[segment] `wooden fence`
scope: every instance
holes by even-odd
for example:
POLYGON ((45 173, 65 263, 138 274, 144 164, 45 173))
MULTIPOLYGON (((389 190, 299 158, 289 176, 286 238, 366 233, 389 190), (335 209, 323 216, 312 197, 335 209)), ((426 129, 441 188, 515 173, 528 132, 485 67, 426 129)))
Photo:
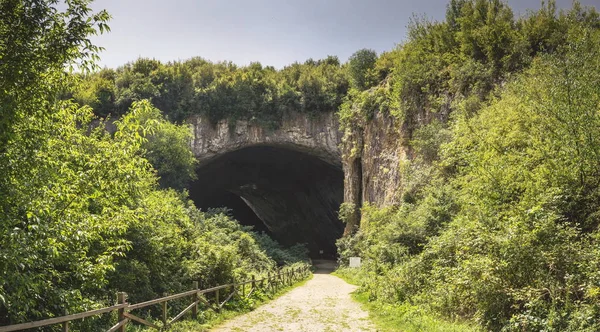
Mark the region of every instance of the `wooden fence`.
POLYGON ((194 281, 192 290, 155 299, 144 302, 133 304, 127 303, 127 295, 122 292, 117 293, 117 304, 112 306, 85 312, 32 322, 6 326, 0 326, 0 332, 6 332, 17 331, 53 325, 62 324, 63 331, 68 332, 70 322, 76 320, 117 311, 119 321, 107 331, 112 332, 124 332, 128 323, 134 322, 160 330, 164 330, 173 323, 181 319, 186 313, 191 312, 193 319, 197 317, 199 303, 204 304, 208 309, 219 312, 226 303, 236 295, 247 298, 259 289, 275 292, 282 286, 289 285, 308 276, 310 270, 309 266, 296 268, 284 268, 261 279, 257 279, 253 276, 251 280, 240 282, 234 282, 202 290, 198 289, 198 283, 194 281), (133 314, 132 311, 160 304, 162 308, 161 325, 157 325, 133 314), (167 306, 168 301, 186 298, 191 298, 191 304, 184 309, 174 317, 169 320, 167 306), (213 303, 204 295, 214 292, 213 303))

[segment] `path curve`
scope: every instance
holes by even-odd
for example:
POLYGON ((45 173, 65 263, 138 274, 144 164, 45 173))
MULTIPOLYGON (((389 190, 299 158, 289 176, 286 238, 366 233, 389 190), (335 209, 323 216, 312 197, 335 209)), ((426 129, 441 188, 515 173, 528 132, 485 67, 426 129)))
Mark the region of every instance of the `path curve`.
POLYGON ((376 331, 373 325, 368 319, 368 313, 361 308, 359 304, 352 299, 350 293, 354 291, 357 287, 349 284, 337 277, 330 274, 335 266, 333 261, 315 261, 314 264, 317 269, 312 279, 308 281, 303 285, 292 290, 278 298, 258 308, 251 312, 232 319, 213 329, 212 331, 254 331, 258 332, 269 331, 297 331, 301 332, 342 331, 376 331))

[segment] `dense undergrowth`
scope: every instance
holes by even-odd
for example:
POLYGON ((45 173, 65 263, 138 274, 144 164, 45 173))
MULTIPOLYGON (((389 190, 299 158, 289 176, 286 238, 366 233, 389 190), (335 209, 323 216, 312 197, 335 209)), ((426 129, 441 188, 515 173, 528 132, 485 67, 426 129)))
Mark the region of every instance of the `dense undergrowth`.
POLYGON ((399 165, 403 175, 402 187, 398 189, 400 204, 380 209, 367 203, 363 204, 360 230, 354 236, 341 239, 338 244, 342 262, 351 256, 360 255, 365 263, 356 275, 361 276, 361 293, 377 306, 394 307, 415 306, 429 315, 452 321, 474 321, 487 331, 596 331, 600 329, 600 312, 598 268, 599 217, 600 79, 600 19, 594 9, 583 9, 576 3, 571 10, 557 13, 552 2, 522 18, 514 19, 508 6, 498 1, 451 1, 444 22, 416 21, 410 29, 409 40, 397 49, 381 56, 375 67, 390 63, 391 73, 385 80, 364 91, 351 91, 348 100, 340 110, 343 128, 350 131, 368 122, 375 112, 382 112, 397 119, 409 139, 401 143, 415 156, 399 165))

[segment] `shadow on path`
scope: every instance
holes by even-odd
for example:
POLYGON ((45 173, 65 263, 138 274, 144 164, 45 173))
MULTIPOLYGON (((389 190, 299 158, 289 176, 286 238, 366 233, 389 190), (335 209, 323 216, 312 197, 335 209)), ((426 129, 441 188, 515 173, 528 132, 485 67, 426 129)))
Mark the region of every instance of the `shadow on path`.
POLYGON ((337 262, 333 260, 316 259, 312 261, 312 263, 315 268, 314 274, 330 274, 336 270, 337 266, 337 262))

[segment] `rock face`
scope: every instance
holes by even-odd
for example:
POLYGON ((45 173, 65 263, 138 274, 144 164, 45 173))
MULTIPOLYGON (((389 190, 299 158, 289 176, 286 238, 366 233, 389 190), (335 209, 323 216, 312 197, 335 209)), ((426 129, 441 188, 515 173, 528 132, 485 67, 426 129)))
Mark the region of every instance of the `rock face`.
POLYGON ((341 135, 338 129, 339 125, 334 112, 315 116, 310 116, 305 114, 289 113, 283 116, 283 121, 278 129, 270 130, 248 121, 238 121, 233 124, 224 119, 214 126, 206 118, 198 117, 190 119, 194 130, 194 136, 192 144, 193 150, 201 165, 220 155, 247 147, 254 146, 268 146, 281 147, 315 156, 334 166, 341 167, 341 153, 339 147, 341 140, 341 135))
POLYGON ((359 209, 365 202, 379 207, 393 205, 400 201, 399 193, 402 185, 401 162, 409 158, 410 151, 406 144, 407 138, 402 134, 406 132, 393 117, 376 112, 371 120, 346 132, 342 142, 344 177, 344 203, 350 204, 353 210, 348 219, 344 234, 349 234, 357 230, 360 224, 360 216, 359 209))
POLYGON ((398 189, 402 187, 401 163, 410 158, 410 150, 407 145, 408 138, 402 134, 408 132, 402 129, 395 119, 391 117, 378 112, 370 122, 364 128, 362 140, 363 144, 361 157, 362 163, 362 201, 381 207, 386 206, 393 205, 399 202, 398 189))

